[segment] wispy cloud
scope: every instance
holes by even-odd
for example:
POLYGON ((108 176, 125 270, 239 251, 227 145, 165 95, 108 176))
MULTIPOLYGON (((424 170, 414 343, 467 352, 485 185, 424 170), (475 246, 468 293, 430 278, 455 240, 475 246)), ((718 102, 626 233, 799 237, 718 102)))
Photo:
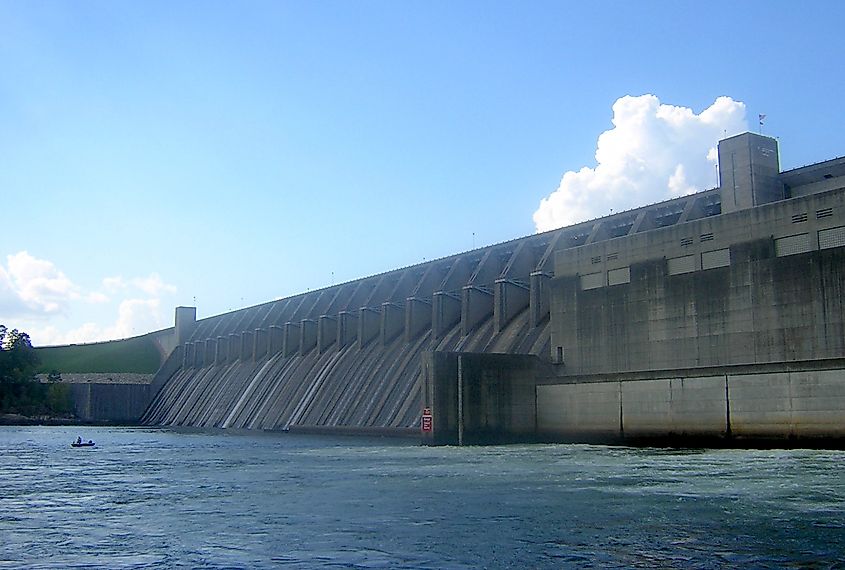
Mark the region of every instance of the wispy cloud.
POLYGON ((655 95, 646 94, 641 96, 624 96, 613 104, 613 128, 602 133, 597 139, 596 166, 565 172, 558 188, 542 201, 533 217, 537 231, 545 231, 623 210, 716 186, 716 147, 718 140, 747 130, 745 104, 728 97, 720 97, 708 108, 696 115, 691 108, 662 104, 655 95))
POLYGON ((131 281, 134 286, 150 296, 157 296, 166 293, 175 293, 177 289, 175 286, 165 283, 157 273, 151 273, 148 277, 140 278, 136 278, 131 281))
POLYGON ((105 290, 114 292, 117 291, 135 289, 146 294, 154 296, 166 293, 176 293, 176 287, 163 281, 162 277, 157 273, 151 273, 149 276, 143 277, 126 278, 120 275, 103 278, 102 282, 105 290))

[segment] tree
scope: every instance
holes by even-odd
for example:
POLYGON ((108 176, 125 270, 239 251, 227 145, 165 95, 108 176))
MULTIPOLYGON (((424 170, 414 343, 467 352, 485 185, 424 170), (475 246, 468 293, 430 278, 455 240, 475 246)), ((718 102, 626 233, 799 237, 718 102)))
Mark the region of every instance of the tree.
POLYGON ((28 416, 59 416, 66 417, 73 414, 73 405, 70 387, 66 384, 61 383, 61 374, 54 370, 48 376, 49 383, 43 383, 36 380, 35 373, 39 360, 30 340, 29 335, 16 329, 9 330, 4 325, 0 325, 0 413, 10 413, 28 416))
POLYGON ((8 330, 5 326, 0 324, 0 383, 14 383, 32 380, 39 360, 31 344, 29 335, 16 329, 8 330))

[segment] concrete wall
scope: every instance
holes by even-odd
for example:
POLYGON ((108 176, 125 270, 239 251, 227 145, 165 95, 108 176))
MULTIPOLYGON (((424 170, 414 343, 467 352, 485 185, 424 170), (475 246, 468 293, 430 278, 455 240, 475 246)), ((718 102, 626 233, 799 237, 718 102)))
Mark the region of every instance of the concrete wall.
POLYGON ((819 237, 845 229, 845 193, 835 192, 795 199, 619 239, 557 252, 552 288, 552 351, 562 351, 566 374, 583 374, 831 358, 845 356, 845 247, 823 248, 819 237), (806 236, 796 247, 786 247, 795 235, 806 236), (624 269, 623 278, 612 281, 624 269), (819 212, 832 212, 824 217, 818 217, 819 212))
POLYGON ((721 196, 721 210, 723 214, 784 199, 784 185, 779 181, 779 157, 777 140, 753 133, 744 133, 718 142, 718 149, 721 196))
MULTIPOLYGON (((138 423, 142 415, 151 401, 153 393, 151 387, 155 375, 130 373, 63 373, 60 382, 69 386, 75 415, 83 421, 128 424, 138 423)), ((37 377, 42 382, 47 382, 47 376, 42 374, 37 377)))
POLYGON ((539 437, 549 440, 583 440, 620 441, 653 438, 673 438, 690 441, 699 438, 742 440, 833 440, 845 438, 845 368, 834 369, 751 373, 742 372, 683 378, 660 378, 641 380, 603 380, 594 377, 591 382, 537 386, 537 420, 539 437))
POLYGON ((126 424, 137 424, 150 401, 150 384, 81 383, 81 384, 70 384, 72 397, 74 402, 74 411, 77 417, 84 421, 126 424))
MULTIPOLYGON (((658 438, 744 440, 837 440, 845 434, 845 191, 833 190, 740 210, 627 237, 557 251, 551 289, 551 351, 561 360, 554 377, 542 379, 537 389, 538 434, 546 439, 627 441, 658 438)), ((798 188, 816 184, 825 174, 811 170, 793 175, 798 188)))
POLYGON ((535 379, 541 364, 537 357, 522 355, 429 352, 426 356, 424 368, 423 407, 431 410, 433 418, 433 431, 421 433, 425 443, 435 445, 487 444, 534 440, 536 433, 535 379))

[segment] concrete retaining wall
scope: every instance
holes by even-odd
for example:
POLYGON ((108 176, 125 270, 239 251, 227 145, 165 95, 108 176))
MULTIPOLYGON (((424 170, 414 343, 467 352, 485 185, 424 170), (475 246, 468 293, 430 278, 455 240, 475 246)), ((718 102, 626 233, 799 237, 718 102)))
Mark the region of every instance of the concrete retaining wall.
POLYGON ((454 353, 431 352, 426 355, 424 366, 423 407, 431 411, 433 429, 422 433, 424 443, 439 445, 486 444, 534 440, 536 435, 535 377, 542 364, 538 357, 525 355, 454 353))
POLYGON ((745 439, 764 439, 845 438, 845 368, 828 370, 718 375, 698 377, 603 381, 537 386, 537 410, 538 432, 544 439, 620 439, 666 437, 703 437, 745 439))
POLYGON ((129 424, 137 423, 150 401, 150 384, 117 384, 83 383, 81 384, 70 384, 72 397, 74 402, 74 411, 77 417, 84 421, 129 424))
MULTIPOLYGON (((65 373, 60 381, 70 387, 75 416, 80 419, 88 422, 127 423, 132 424, 137 423, 151 401, 152 395, 151 384, 155 376, 148 374, 124 373, 65 373)), ((37 378, 42 382, 47 382, 46 375, 41 374, 37 378)))

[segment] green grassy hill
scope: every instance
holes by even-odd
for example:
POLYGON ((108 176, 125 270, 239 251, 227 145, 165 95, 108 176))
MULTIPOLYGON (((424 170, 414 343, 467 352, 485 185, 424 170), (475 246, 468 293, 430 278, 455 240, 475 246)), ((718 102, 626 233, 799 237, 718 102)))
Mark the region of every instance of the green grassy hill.
POLYGON ((152 334, 123 340, 88 344, 35 348, 36 352, 41 362, 39 372, 48 373, 54 370, 64 373, 131 373, 154 374, 160 366, 160 354, 152 334))

